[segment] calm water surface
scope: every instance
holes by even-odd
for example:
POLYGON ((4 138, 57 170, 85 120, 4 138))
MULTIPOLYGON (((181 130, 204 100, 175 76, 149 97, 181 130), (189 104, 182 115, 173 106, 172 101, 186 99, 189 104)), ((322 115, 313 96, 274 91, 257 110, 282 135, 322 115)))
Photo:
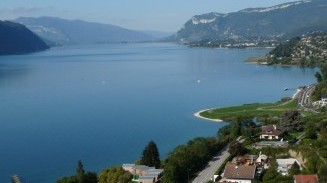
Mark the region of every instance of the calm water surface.
POLYGON ((74 174, 78 160, 82 160, 87 171, 98 171, 109 166, 125 163, 132 163, 139 158, 144 147, 151 139, 156 142, 163 158, 176 146, 198 136, 213 136, 220 127, 227 123, 213 123, 194 118, 193 113, 201 109, 259 102, 273 102, 285 96, 292 96, 297 86, 315 83, 314 74, 316 70, 286 67, 272 67, 244 64, 243 61, 250 56, 263 55, 270 50, 264 49, 213 49, 191 48, 173 44, 124 44, 120 45, 98 45, 59 47, 43 52, 27 55, 0 57, 0 182, 10 182, 11 175, 18 174, 31 183, 52 183, 59 177, 74 174), (283 91, 284 87, 291 88, 288 92, 283 91))

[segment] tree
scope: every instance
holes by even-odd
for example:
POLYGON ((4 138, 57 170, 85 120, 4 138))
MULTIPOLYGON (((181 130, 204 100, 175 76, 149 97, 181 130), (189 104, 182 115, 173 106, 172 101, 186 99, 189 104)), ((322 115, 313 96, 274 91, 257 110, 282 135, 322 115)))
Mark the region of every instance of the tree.
POLYGON ((294 163, 289 171, 290 175, 292 176, 300 173, 301 171, 300 172, 300 167, 297 162, 294 162, 294 163))
POLYGON ((77 176, 78 183, 85 183, 85 173, 82 162, 81 161, 80 159, 78 162, 78 163, 76 171, 77 171, 76 178, 77 176))
POLYGON ((77 178, 76 180, 76 176, 73 176, 69 177, 64 177, 56 181, 56 183, 78 183, 77 178))
POLYGON ((242 125, 242 123, 244 119, 240 118, 242 117, 237 117, 236 121, 232 122, 232 124, 230 126, 230 131, 232 138, 236 138, 241 135, 242 125))
POLYGON ((299 111, 295 110, 290 110, 292 111, 287 111, 283 113, 282 119, 281 122, 281 126, 285 128, 288 131, 296 130, 300 130, 303 129, 303 125, 301 119, 300 120, 301 115, 299 111))
POLYGON ((309 173, 316 173, 318 170, 318 166, 319 168, 320 162, 321 162, 319 157, 318 157, 316 153, 312 152, 308 155, 308 158, 306 164, 307 169, 309 173))
POLYGON ((87 172, 84 177, 85 183, 98 183, 98 181, 97 174, 94 172, 87 172))
POLYGON ((318 172, 318 177, 320 182, 327 182, 327 165, 323 164, 320 168, 318 172))
POLYGON ((130 172, 124 171, 122 167, 108 167, 110 168, 105 169, 100 172, 99 179, 99 183, 127 183, 131 181, 133 176, 130 172))
POLYGON ((156 142, 150 141, 143 151, 141 159, 141 164, 146 165, 151 167, 160 168, 160 161, 159 152, 155 143, 156 142))
POLYGON ((79 159, 78 164, 76 170, 76 175, 68 177, 64 177, 56 181, 56 183, 96 183, 98 182, 97 178, 97 174, 93 172, 87 172, 86 174, 82 163, 79 159))
POLYGON ((225 142, 230 140, 231 138, 230 125, 226 125, 228 126, 225 126, 219 129, 217 133, 217 137, 221 142, 225 142))
POLYGON ((268 168, 268 169, 264 174, 263 179, 262 177, 263 181, 264 182, 275 182, 275 178, 278 176, 278 172, 276 171, 277 167, 276 166, 272 166, 268 168))
POLYGON ((162 182, 165 183, 184 183, 188 181, 188 177, 191 179, 198 173, 219 150, 225 147, 225 143, 217 141, 215 138, 196 138, 189 141, 186 145, 182 145, 175 148, 169 155, 165 162, 164 170, 164 174, 162 182))
POLYGON ((305 127, 305 134, 306 138, 312 139, 316 139, 317 137, 317 132, 316 132, 317 130, 316 125, 311 122, 308 122, 305 127))
POLYGON ((244 151, 244 149, 242 145, 242 144, 237 141, 233 141, 233 143, 232 141, 229 147, 229 150, 228 151, 231 155, 232 156, 242 155, 244 151))
POLYGON ((316 72, 315 75, 316 78, 318 83, 322 82, 323 81, 322 76, 319 72, 316 72))

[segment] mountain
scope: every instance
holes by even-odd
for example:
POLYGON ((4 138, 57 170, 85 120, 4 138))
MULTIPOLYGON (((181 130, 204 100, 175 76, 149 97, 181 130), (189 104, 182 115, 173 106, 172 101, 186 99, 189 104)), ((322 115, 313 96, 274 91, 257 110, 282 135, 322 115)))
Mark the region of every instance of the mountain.
POLYGON ((266 8, 251 8, 232 13, 225 14, 217 13, 211 13, 195 16, 183 25, 185 26, 175 35, 175 39, 183 43, 210 42, 222 42, 226 41, 233 42, 247 42, 252 41, 255 45, 259 42, 272 42, 275 40, 281 39, 285 40, 295 35, 300 35, 308 31, 323 30, 327 30, 327 0, 305 0, 288 3, 266 8))
POLYGON ((40 38, 24 26, 20 24, 8 21, 0 21, 0 55, 19 54, 41 51, 49 48, 40 38))
POLYGON ((125 29, 117 26, 110 25, 83 21, 81 20, 68 20, 59 18, 49 17, 41 17, 37 18, 27 17, 22 17, 15 20, 17 22, 23 24, 46 41, 55 45, 89 44, 106 43, 128 42, 132 42, 149 41, 154 39, 147 34, 137 31, 125 29))

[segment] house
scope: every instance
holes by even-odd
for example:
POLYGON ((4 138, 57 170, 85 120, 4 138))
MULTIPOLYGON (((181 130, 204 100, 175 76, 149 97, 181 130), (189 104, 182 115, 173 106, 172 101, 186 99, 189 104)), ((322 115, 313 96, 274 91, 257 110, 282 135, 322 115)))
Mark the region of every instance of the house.
MULTIPOLYGON (((268 169, 269 167, 268 160, 268 156, 265 155, 260 153, 258 157, 255 162, 257 167, 260 167, 261 172, 263 169, 268 169)), ((261 173, 260 171, 259 173, 261 173)))
POLYGON ((227 163, 222 177, 224 178, 219 181, 222 182, 226 182, 245 183, 252 183, 255 178, 255 174, 256 166, 254 165, 249 165, 243 164, 245 165, 239 165, 235 163, 227 163))
POLYGON ((163 169, 157 169, 153 167, 149 167, 144 165, 126 164, 123 164, 122 168, 126 171, 127 171, 134 175, 133 181, 143 183, 151 183, 158 182, 163 172, 163 169))
POLYGON ((321 100, 313 102, 313 106, 316 107, 326 107, 327 105, 327 98, 321 98, 321 100))
POLYGON ((288 158, 290 159, 279 159, 275 160, 277 161, 278 169, 277 167, 277 172, 282 174, 283 175, 288 175, 288 171, 290 170, 294 163, 297 163, 302 170, 301 165, 297 160, 293 158, 288 158))
POLYGON ((312 174, 308 175, 294 175, 294 183, 318 183, 318 178, 316 174, 312 174))
POLYGON ((285 130, 281 128, 276 126, 277 125, 269 125, 267 126, 262 126, 260 135, 260 139, 268 139, 272 140, 276 139, 276 140, 280 139, 283 134, 284 134, 285 130))

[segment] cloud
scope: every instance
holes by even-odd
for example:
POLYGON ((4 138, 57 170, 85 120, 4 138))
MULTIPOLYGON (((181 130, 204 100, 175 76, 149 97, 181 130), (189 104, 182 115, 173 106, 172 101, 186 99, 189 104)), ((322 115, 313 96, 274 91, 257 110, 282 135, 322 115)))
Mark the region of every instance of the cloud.
POLYGON ((42 16, 49 13, 54 11, 54 8, 49 6, 47 7, 28 6, 21 6, 17 7, 0 7, 0 13, 1 19, 7 20, 11 20, 22 16, 42 16))
POLYGON ((4 8, 0 8, 0 11, 3 15, 4 13, 15 14, 19 14, 34 13, 46 11, 54 8, 50 7, 6 7, 4 8))

